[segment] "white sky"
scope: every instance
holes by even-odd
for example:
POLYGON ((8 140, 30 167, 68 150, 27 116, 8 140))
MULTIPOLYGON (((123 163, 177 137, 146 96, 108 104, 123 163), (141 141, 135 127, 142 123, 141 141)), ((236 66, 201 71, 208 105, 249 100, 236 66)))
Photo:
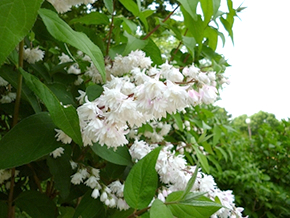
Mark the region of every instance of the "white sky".
POLYGON ((225 108, 234 117, 244 114, 251 115, 261 110, 275 114, 278 119, 287 119, 290 115, 290 103, 289 99, 290 89, 290 53, 290 24, 289 20, 290 0, 278 0, 274 1, 266 0, 233 0, 234 4, 234 8, 238 7, 242 2, 246 9, 239 14, 240 20, 236 17, 234 25, 234 47, 228 37, 225 47, 218 49, 218 53, 223 54, 232 66, 226 70, 226 75, 231 79, 231 84, 225 88, 221 93, 221 100, 215 104, 225 108))

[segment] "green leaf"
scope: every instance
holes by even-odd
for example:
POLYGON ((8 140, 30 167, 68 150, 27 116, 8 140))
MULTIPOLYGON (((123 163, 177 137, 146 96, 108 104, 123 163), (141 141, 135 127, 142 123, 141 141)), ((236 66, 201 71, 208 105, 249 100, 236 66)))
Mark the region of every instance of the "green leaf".
POLYGON ((62 106, 56 96, 52 92, 49 88, 39 81, 39 79, 21 69, 20 70, 22 74, 25 79, 25 81, 28 86, 41 100, 46 106, 48 110, 55 125, 63 131, 74 140, 77 144, 82 145, 82 139, 80 131, 78 115, 74 107, 70 106, 62 106))
POLYGON ((6 201, 2 201, 1 199, 0 204, 0 218, 6 218, 8 213, 8 203, 7 205, 6 201))
POLYGON ((61 104, 66 105, 70 105, 77 106, 75 102, 74 96, 72 94, 68 89, 68 87, 64 84, 57 82, 53 83, 51 83, 47 84, 47 86, 53 93, 61 103, 61 104))
POLYGON ((124 197, 129 206, 135 209, 141 209, 147 207, 152 200, 155 194, 157 187, 158 180, 158 176, 155 167, 156 163, 161 147, 157 147, 143 158, 135 165, 134 165, 129 174, 125 182, 124 193, 124 197))
POLYGON ((152 39, 148 38, 150 39, 147 40, 148 42, 144 48, 142 49, 146 54, 146 56, 150 56, 150 57, 152 60, 154 65, 161 65, 163 62, 161 55, 161 52, 159 48, 152 39))
POLYGON ((178 0, 182 5, 183 7, 190 15, 194 20, 197 20, 197 16, 196 11, 197 5, 199 1, 200 0, 178 0))
POLYGON ((78 23, 80 23, 88 25, 95 25, 104 24, 106 25, 110 23, 110 22, 108 18, 105 14, 97 12, 92 12, 90 13, 85 15, 81 17, 73 19, 69 21, 69 24, 78 23))
POLYGON ((74 31, 68 24, 59 18, 57 14, 47 9, 41 8, 38 12, 42 19, 50 34, 56 39, 69 44, 76 48, 80 50, 89 56, 96 67, 100 73, 104 82, 106 81, 106 76, 104 62, 104 58, 102 53, 98 46, 97 46, 83 33, 74 31))
POLYGON ((226 30, 231 38, 231 39, 233 43, 233 33, 231 24, 225 19, 222 17, 220 17, 220 20, 226 30))
POLYGON ((70 151, 70 145, 66 145, 65 147, 64 145, 64 154, 61 155, 61 157, 54 158, 50 156, 47 159, 47 164, 49 168, 50 173, 54 176, 54 180, 55 188, 59 190, 60 191, 60 195, 64 200, 68 197, 70 190, 71 183, 71 179, 70 177, 72 173, 72 170, 70 162, 71 157, 70 156, 71 152, 70 151))
POLYGON ((154 202, 153 202, 149 212, 150 212, 150 218, 155 218, 159 217, 166 218, 173 218, 173 214, 171 212, 161 200, 157 199, 155 199, 154 202))
POLYGON ((173 119, 174 118, 177 125, 180 131, 183 131, 183 122, 181 117, 179 113, 174 113, 176 114, 172 114, 173 119))
POLYGON ((27 35, 29 31, 32 27, 37 17, 37 12, 41 5, 44 0, 36 0, 32 1, 24 0, 1 0, 0 5, 0 12, 1 10, 0 19, 0 46, 1 50, 0 55, 0 67, 7 57, 13 50, 22 39, 27 35))
POLYGON ((124 23, 122 23, 124 30, 128 32, 130 34, 135 34, 137 30, 137 25, 132 21, 124 17, 122 18, 123 22, 124 23))
POLYGON ((55 218, 56 212, 57 214, 57 210, 56 206, 53 201, 44 194, 41 193, 37 191, 23 191, 16 199, 15 204, 22 210, 32 217, 53 218, 55 218))
POLYGON ((102 146, 97 143, 94 143, 92 147, 91 147, 95 154, 96 154, 102 158, 112 163, 119 165, 129 166, 132 165, 131 157, 129 153, 128 148, 124 146, 125 147, 118 147, 117 150, 112 149, 114 148, 109 148, 106 146, 102 146))
POLYGON ((194 38, 192 37, 190 37, 182 36, 182 39, 183 43, 187 48, 193 59, 195 56, 195 50, 196 42, 194 38))
POLYGON ((215 52, 217 45, 218 41, 218 37, 219 33, 215 28, 209 27, 207 28, 206 28, 204 33, 205 37, 209 40, 208 46, 214 50, 215 52))
POLYGON ((214 148, 218 151, 216 152, 220 152, 222 154, 226 161, 228 160, 228 156, 226 152, 223 148, 217 146, 214 148))
POLYGON ((93 101, 101 95, 103 91, 103 87, 99 85, 91 85, 93 86, 88 86, 86 89, 86 93, 88 97, 89 102, 90 101, 93 101))
POLYGON ((180 192, 174 192, 167 196, 166 202, 173 215, 177 217, 187 218, 191 218, 193 217, 198 218, 202 218, 209 217, 218 210, 223 206, 219 204, 218 204, 203 196, 197 196, 204 193, 197 194, 193 193, 193 195, 197 197, 192 197, 187 200, 178 202, 177 200, 179 199, 183 192, 179 191, 180 192))
POLYGON ((204 17, 204 21, 207 25, 209 23, 213 14, 213 0, 200 0, 201 5, 204 17))
POLYGON ((75 209, 71 207, 62 207, 64 206, 60 207, 59 208, 60 215, 56 218, 69 218, 73 217, 74 213, 75 213, 75 209))
MULTIPOLYGON (((22 87, 21 94, 24 100, 28 101, 32 107, 35 112, 36 113, 41 112, 41 108, 39 103, 36 97, 33 93, 27 86, 24 82, 22 85, 22 87)), ((17 88, 18 82, 18 77, 17 72, 14 71, 11 66, 5 65, 3 65, 0 69, 0 76, 4 78, 7 81, 15 88, 17 88)))
POLYGON ((144 25, 145 27, 146 33, 148 30, 148 23, 145 16, 144 15, 140 10, 137 4, 132 0, 119 0, 128 11, 132 12, 135 17, 139 17, 139 18, 144 25))
POLYGON ((80 203, 76 209, 75 213, 73 217, 74 218, 80 218, 78 217, 87 218, 93 218, 104 217, 104 208, 103 203, 101 203, 99 199, 93 199, 91 196, 92 190, 90 190, 86 192, 86 193, 82 198, 81 202, 80 203))
POLYGON ((214 133, 213 138, 213 146, 215 146, 218 142, 221 136, 222 131, 219 127, 219 126, 215 124, 213 130, 213 135, 214 133))
POLYGON ((199 164, 197 164, 194 172, 192 176, 188 182, 184 191, 180 199, 178 200, 184 199, 188 194, 192 188, 195 182, 198 172, 199 168, 199 164))
POLYGON ((24 119, 14 127, 1 139, 0 144, 0 151, 1 155, 0 162, 0 169, 12 168, 18 166, 29 163, 42 157, 48 154, 57 148, 61 146, 61 143, 56 141, 55 136, 56 132, 54 130, 56 127, 52 121, 50 116, 46 112, 42 112, 31 116, 24 119))
POLYGON ((138 39, 135 37, 131 35, 126 32, 124 32, 124 36, 128 38, 127 44, 122 54, 124 56, 128 55, 131 51, 134 51, 138 49, 140 50, 144 48, 147 45, 148 41, 149 40, 142 40, 138 39))
POLYGON ((213 0, 213 15, 217 15, 215 14, 217 13, 221 3, 221 0, 213 0))
POLYGON ((109 12, 110 13, 112 14, 113 12, 113 7, 114 9, 113 4, 113 0, 103 0, 105 5, 109 12))
POLYGON ((196 153, 198 159, 201 164, 203 170, 207 173, 209 173, 210 170, 207 158, 206 157, 196 146, 193 146, 194 149, 196 153))

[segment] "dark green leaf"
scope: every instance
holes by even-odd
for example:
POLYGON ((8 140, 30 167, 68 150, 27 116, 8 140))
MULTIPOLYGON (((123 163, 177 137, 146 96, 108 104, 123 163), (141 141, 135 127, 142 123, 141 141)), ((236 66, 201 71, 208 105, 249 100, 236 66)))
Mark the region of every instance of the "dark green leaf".
POLYGON ((128 148, 124 146, 125 147, 118 147, 116 151, 115 152, 113 148, 109 148, 106 146, 102 146, 97 143, 94 143, 92 147, 91 147, 95 154, 108 161, 118 165, 122 165, 126 166, 128 165, 132 165, 131 157, 129 153, 128 148))
POLYGON ((35 21, 37 16, 37 12, 41 5, 43 0, 36 0, 32 1, 24 0, 1 0, 0 5, 0 12, 1 10, 0 19, 0 46, 1 50, 0 55, 0 67, 7 57, 17 45, 28 33, 32 27, 35 21))
POLYGON ((209 173, 210 170, 209 167, 208 161, 205 155, 201 152, 197 146, 193 146, 194 149, 196 153, 198 159, 201 164, 203 170, 207 173, 209 173))
POLYGON ((71 183, 71 179, 70 177, 72 173, 72 170, 70 162, 71 157, 70 156, 71 152, 70 151, 70 145, 66 145, 65 147, 64 145, 64 154, 61 155, 61 157, 54 158, 50 156, 47 159, 47 163, 49 167, 50 173, 54 176, 55 188, 59 190, 60 191, 60 195, 64 200, 68 197, 70 190, 71 183))
POLYGON ((69 44, 82 51, 89 56, 100 73, 102 77, 103 81, 106 81, 106 76, 104 62, 104 58, 102 53, 98 46, 95 45, 85 34, 78 32, 74 31, 68 24, 59 18, 57 14, 47 9, 39 9, 39 13, 50 34, 55 38, 61 41, 69 44))
POLYGON ((91 85, 93 86, 88 86, 86 89, 86 93, 88 97, 89 102, 90 101, 94 101, 97 98, 102 94, 103 90, 102 86, 98 85, 91 85))
POLYGON ((60 215, 56 218, 72 218, 75 212, 75 209, 71 207, 59 207, 59 209, 60 215))
POLYGON ((110 13, 112 14, 113 12, 113 7, 114 9, 113 4, 113 0, 103 0, 105 5, 109 12, 110 13))
POLYGON ((161 200, 157 199, 155 199, 151 207, 149 213, 150 211, 150 218, 156 218, 160 217, 165 218, 173 218, 173 216, 171 212, 161 200))
POLYGON ((222 131, 219 127, 219 126, 215 124, 213 130, 213 135, 214 133, 213 140, 213 146, 215 146, 218 142, 221 136, 222 131))
POLYGON ((83 197, 80 203, 76 209, 75 213, 73 217, 74 218, 80 218, 78 217, 87 218, 94 218, 103 217, 104 213, 104 208, 103 203, 101 203, 99 199, 93 199, 91 196, 92 190, 89 190, 83 197))
POLYGON ((147 207, 151 201, 155 194, 157 188, 158 176, 155 167, 156 163, 161 147, 158 147, 152 151, 143 158, 135 165, 134 165, 129 174, 125 182, 124 193, 124 197, 129 206, 135 209, 141 209, 147 207))
POLYGON ((77 106, 75 102, 74 96, 72 94, 65 84, 59 83, 51 83, 46 86, 51 90, 61 103, 61 104, 66 105, 70 105, 77 106))
POLYGON ((161 65, 163 62, 161 55, 161 52, 157 45, 156 45, 152 39, 148 39, 148 43, 146 45, 142 50, 147 54, 145 55, 151 57, 151 58, 153 62, 153 64, 157 65, 161 65))
POLYGON ((26 212, 26 213, 32 217, 51 218, 55 218, 56 214, 57 214, 57 210, 56 206, 53 201, 44 194, 39 193, 41 192, 35 191, 23 191, 17 198, 15 202, 16 206, 18 206, 21 210, 26 212))
POLYGON ((197 164, 194 172, 192 176, 188 182, 184 191, 181 197, 181 200, 185 198, 191 190, 195 182, 199 168, 199 164, 197 164))
POLYGON ((28 73, 21 69, 22 74, 25 79, 25 81, 28 86, 44 103, 50 113, 52 119, 56 125, 76 142, 77 144, 82 145, 82 140, 80 131, 78 115, 74 107, 70 106, 62 106, 59 101, 49 88, 42 83, 34 76, 28 73))
POLYGON ((31 116, 23 120, 14 127, 1 139, 0 144, 0 151, 1 155, 0 162, 0 169, 12 168, 18 166, 29 163, 42 157, 48 154, 57 148, 61 146, 61 143, 56 141, 55 136, 56 132, 54 130, 56 127, 51 118, 48 114, 43 112, 31 116))
POLYGON ((110 23, 108 18, 105 14, 97 12, 92 12, 90 13, 85 15, 81 17, 70 20, 69 24, 78 23, 80 23, 88 25, 94 24, 95 25, 104 24, 106 25, 110 23))
POLYGON ((8 204, 4 201, 1 200, 0 203, 0 218, 7 218, 8 210, 8 204))

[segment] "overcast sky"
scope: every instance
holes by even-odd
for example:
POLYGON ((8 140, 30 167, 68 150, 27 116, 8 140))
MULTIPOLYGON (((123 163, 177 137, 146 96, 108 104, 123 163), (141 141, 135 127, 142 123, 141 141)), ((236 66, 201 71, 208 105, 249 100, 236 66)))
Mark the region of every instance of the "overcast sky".
POLYGON ((266 0, 233 0, 235 9, 243 2, 243 6, 248 8, 239 14, 240 20, 236 17, 234 25, 234 47, 228 38, 225 48, 219 48, 218 52, 224 55, 232 67, 226 70, 226 75, 231 79, 231 84, 224 89, 221 94, 222 100, 217 102, 217 105, 224 107, 234 117, 244 114, 251 115, 261 110, 275 114, 278 119, 290 117, 290 103, 289 99, 290 89, 290 28, 289 19, 290 0, 278 0, 274 1, 266 0))

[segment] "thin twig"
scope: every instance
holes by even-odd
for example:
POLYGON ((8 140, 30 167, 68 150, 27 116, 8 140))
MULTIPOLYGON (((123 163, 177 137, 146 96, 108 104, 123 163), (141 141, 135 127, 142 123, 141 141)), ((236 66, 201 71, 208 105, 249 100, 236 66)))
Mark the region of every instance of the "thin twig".
MULTIPOLYGON (((148 33, 143 39, 144 40, 145 40, 151 36, 161 25, 159 23, 156 27, 155 25, 155 28, 148 33)), ((179 8, 180 4, 179 3, 174 9, 171 13, 170 11, 170 14, 161 22, 164 23, 172 16, 172 14, 179 8)))
POLYGON ((112 33, 114 25, 114 17, 115 5, 115 1, 113 1, 113 9, 111 21, 110 25, 110 29, 108 35, 108 41, 106 51, 106 56, 110 55, 109 54, 110 45, 111 41, 112 33))

